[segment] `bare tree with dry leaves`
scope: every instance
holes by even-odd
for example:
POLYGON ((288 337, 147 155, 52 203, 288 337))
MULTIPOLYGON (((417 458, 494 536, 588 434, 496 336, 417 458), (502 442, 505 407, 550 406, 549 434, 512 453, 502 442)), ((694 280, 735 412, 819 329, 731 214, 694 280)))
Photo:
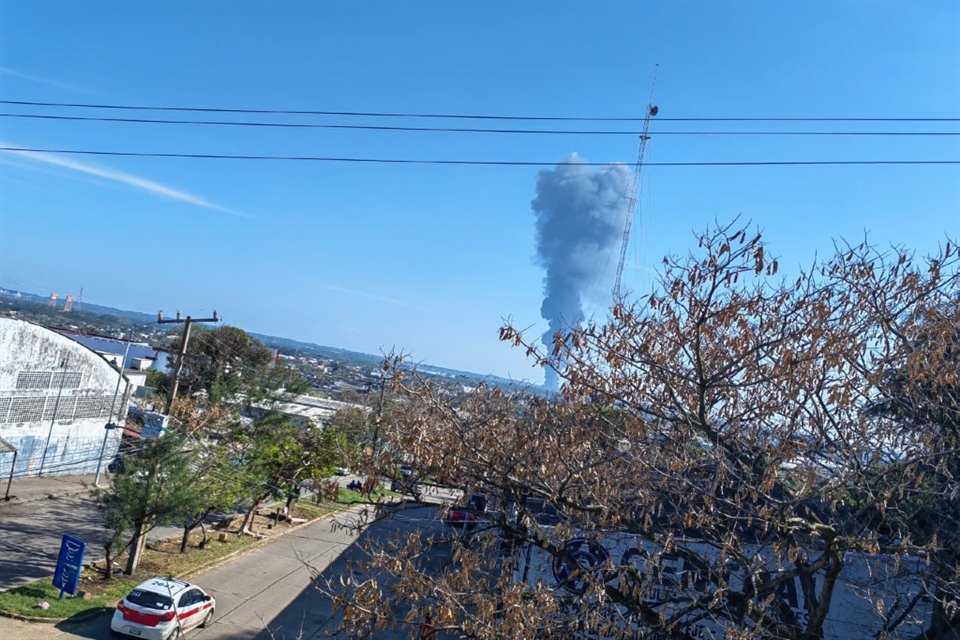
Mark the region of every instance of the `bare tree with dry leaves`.
POLYGON ((393 369, 395 387, 404 399, 379 429, 384 445, 368 450, 366 473, 390 474, 402 460, 417 478, 447 478, 468 493, 485 494, 489 508, 474 511, 461 532, 409 535, 369 544, 356 574, 327 587, 342 609, 344 627, 359 634, 405 624, 414 632, 428 613, 436 637, 492 638, 957 638, 960 543, 960 276, 955 244, 947 241, 938 256, 920 259, 897 247, 837 244, 835 255, 785 278, 759 235, 735 224, 715 227, 698 236, 699 248, 683 258, 665 258, 655 293, 612 308, 609 319, 557 335, 550 353, 508 325, 500 336, 559 373, 565 384, 557 397, 487 388, 455 397, 409 372, 393 369), (443 563, 424 563, 424 557, 440 551, 443 563))

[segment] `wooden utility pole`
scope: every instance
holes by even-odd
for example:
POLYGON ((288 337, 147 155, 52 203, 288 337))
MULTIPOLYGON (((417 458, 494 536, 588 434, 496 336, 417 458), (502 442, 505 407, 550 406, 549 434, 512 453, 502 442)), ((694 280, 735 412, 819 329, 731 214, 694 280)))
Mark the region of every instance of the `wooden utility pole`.
POLYGON ((158 318, 157 323, 162 324, 173 323, 185 325, 182 336, 180 347, 175 364, 172 383, 167 399, 164 412, 165 415, 170 415, 171 408, 177 394, 181 372, 183 367, 193 322, 219 322, 220 319, 216 310, 213 313, 212 318, 204 318, 194 319, 190 316, 183 318, 178 310, 175 319, 164 319, 162 311, 158 312, 158 318))
MULTIPOLYGON (((219 316, 215 310, 212 318, 195 319, 190 316, 183 318, 178 310, 175 319, 164 319, 160 310, 157 322, 161 324, 173 323, 185 325, 175 366, 172 384, 168 395, 164 415, 169 415, 178 390, 179 380, 187 351, 192 326, 193 322, 219 322, 219 316)), ((132 538, 129 544, 129 551, 126 570, 128 575, 132 575, 137 570, 146 541, 146 535, 153 523, 154 515, 147 510, 140 513, 134 522, 132 538)), ((159 473, 163 460, 156 456, 156 450, 150 450, 150 467, 147 474, 143 494, 151 500, 153 495, 153 486, 159 473)), ((162 440, 155 444, 162 446, 162 440)))

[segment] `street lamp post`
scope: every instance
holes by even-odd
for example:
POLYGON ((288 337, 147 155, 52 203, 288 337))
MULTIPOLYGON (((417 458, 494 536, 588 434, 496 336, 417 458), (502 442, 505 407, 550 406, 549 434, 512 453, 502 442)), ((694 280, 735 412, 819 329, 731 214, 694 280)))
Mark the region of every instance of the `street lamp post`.
MULTIPOLYGON (((94 482, 94 486, 98 488, 100 478, 104 453, 110 431, 120 427, 124 420, 124 416, 118 414, 118 424, 109 422, 105 426, 105 431, 103 439, 94 482)), ((114 418, 113 417, 121 382, 124 379, 123 372, 130 348, 130 342, 127 342, 123 358, 119 367, 117 384, 115 388, 115 393, 111 405, 110 419, 114 418)), ((126 388, 129 389, 129 381, 126 388)))
POLYGON ((51 440, 64 385, 66 378, 67 370, 70 360, 70 354, 68 353, 65 359, 61 364, 61 374, 60 383, 50 423, 50 425, 41 461, 38 477, 42 476, 49 446, 51 440))

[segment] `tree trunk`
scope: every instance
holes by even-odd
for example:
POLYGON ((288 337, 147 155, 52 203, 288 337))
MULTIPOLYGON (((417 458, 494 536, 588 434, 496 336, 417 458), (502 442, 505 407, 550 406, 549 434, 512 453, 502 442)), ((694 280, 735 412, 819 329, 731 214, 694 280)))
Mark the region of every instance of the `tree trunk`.
POLYGON ((105 554, 105 580, 111 580, 113 576, 113 550, 114 540, 110 539, 104 546, 105 554))
POLYGON ((142 520, 136 524, 132 538, 129 547, 129 552, 126 569, 127 575, 133 575, 137 569, 139 565, 146 540, 146 525, 142 520))
POLYGON ((201 540, 199 544, 199 549, 204 549, 207 544, 207 535, 206 531, 205 526, 202 520, 201 520, 199 525, 201 529, 202 535, 201 540))
POLYGON ((180 546, 179 553, 186 553, 190 534, 195 527, 195 525, 185 525, 183 528, 183 534, 180 546))
MULTIPOLYGON (((126 571, 127 575, 132 576, 138 568, 146 540, 146 535, 150 528, 152 517, 150 510, 142 513, 136 521, 131 540, 129 544, 129 552, 126 571)), ((147 502, 143 506, 144 510, 154 501, 152 487, 160 466, 160 460, 155 460, 150 469, 143 494, 147 498, 147 502)))
POLYGON ((960 640, 960 615, 954 610, 949 610, 945 605, 945 601, 951 596, 944 593, 943 588, 938 588, 934 606, 930 628, 924 638, 928 637, 932 640, 960 640))
POLYGON ((246 515, 241 527, 241 533, 252 533, 250 527, 254 516, 261 503, 269 494, 263 494, 257 498, 246 515))

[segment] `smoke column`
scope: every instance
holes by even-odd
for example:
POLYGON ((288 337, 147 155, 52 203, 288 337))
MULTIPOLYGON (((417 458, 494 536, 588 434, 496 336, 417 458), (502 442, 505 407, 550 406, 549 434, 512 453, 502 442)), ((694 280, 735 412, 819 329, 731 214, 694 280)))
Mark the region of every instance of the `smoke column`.
MULTIPOLYGON (((537 261, 546 271, 544 279, 544 297, 540 314, 550 325, 542 339, 543 344, 550 350, 555 333, 575 328, 584 320, 583 297, 618 257, 627 212, 628 169, 620 164, 599 169, 582 165, 579 157, 573 153, 566 161, 557 165, 555 169, 541 171, 538 176, 536 197, 531 204, 536 220, 537 261)), ((546 387, 556 391, 559 382, 555 371, 547 367, 545 371, 546 387)))

